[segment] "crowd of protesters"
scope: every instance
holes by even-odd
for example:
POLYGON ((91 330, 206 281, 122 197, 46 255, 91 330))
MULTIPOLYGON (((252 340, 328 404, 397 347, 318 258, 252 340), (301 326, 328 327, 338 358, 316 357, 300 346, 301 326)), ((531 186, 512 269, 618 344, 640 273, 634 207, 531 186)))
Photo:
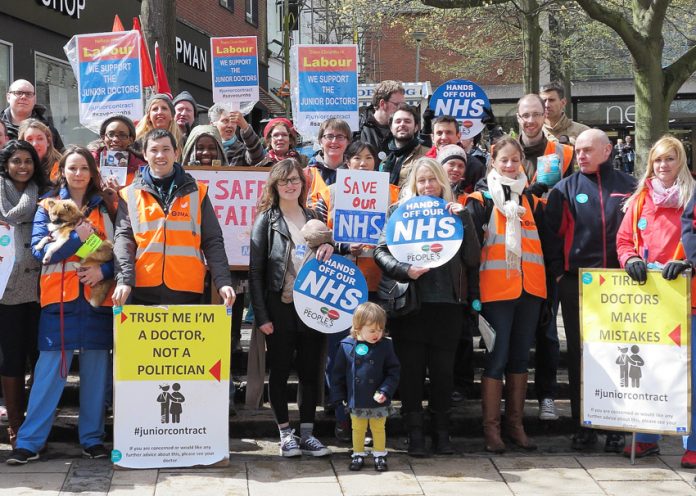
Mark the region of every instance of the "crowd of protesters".
MULTIPOLYGON (((371 112, 358 130, 339 119, 326 119, 318 129, 316 154, 309 158, 298 152, 299 136, 289 118, 271 118, 259 137, 242 113, 213 104, 203 124, 196 101, 185 91, 173 99, 164 93, 151 96, 139 124, 117 114, 104 120, 96 141, 65 147, 27 80, 16 80, 7 93, 8 107, 0 118, 0 229, 15 228, 15 262, 0 303, 3 409, 13 450, 6 463, 21 464, 38 459, 46 444, 73 355, 79 350, 80 374, 79 440, 86 458, 105 458, 104 421, 110 387, 111 305, 203 304, 207 272, 225 305, 233 307, 233 346, 238 350, 245 291, 249 291, 255 331, 268 352, 270 402, 278 427, 282 457, 327 456, 332 452, 314 434, 315 412, 327 387, 326 405, 335 411, 337 439, 354 442, 350 470, 363 468, 368 427, 372 438, 375 470, 387 470, 384 421, 392 412, 391 399, 399 398, 411 456, 454 453, 449 434, 451 405, 470 394, 474 378, 473 349, 480 313, 496 332, 495 347, 487 351, 480 384, 485 450, 500 455, 512 444, 527 451, 537 448, 523 427, 531 348, 535 348, 535 387, 541 420, 557 420, 556 380, 560 351, 556 322, 560 303, 568 347, 571 416, 579 424, 571 448, 583 451, 597 443, 597 430, 580 426, 581 363, 578 271, 582 268, 623 268, 638 284, 646 281, 648 268, 661 268, 664 279, 674 279, 696 263, 695 186, 681 141, 665 135, 651 148, 645 173, 638 182, 632 175, 636 155, 629 139, 615 146, 603 131, 589 128, 566 117, 563 87, 553 83, 519 99, 516 110, 520 133, 505 135, 486 108, 486 147, 482 140, 462 137, 457 119, 444 115, 422 123, 421 113, 406 103, 402 84, 387 80, 376 87, 371 112), (428 269, 400 262, 393 255, 383 233, 376 246, 334 243, 330 235, 336 200, 336 171, 342 168, 389 173, 389 216, 400 204, 420 195, 439 197, 464 226, 464 239, 457 254, 442 267, 428 269), (381 286, 408 282, 421 304, 408 315, 390 316, 373 303, 358 307, 352 328, 328 337, 304 324, 294 310, 292 289, 298 273, 311 256, 323 262, 336 253, 352 258, 366 277, 370 301, 379 304, 381 286), (205 185, 187 173, 183 166, 262 166, 271 168, 252 228, 249 271, 229 271, 221 229, 205 185), (56 201, 69 199, 85 214, 58 248, 52 249, 48 222, 56 201), (113 260, 80 267, 81 250, 92 236, 113 243, 113 260), (98 169, 112 153, 127 154, 125 184, 102 177, 98 169), (288 380, 294 366, 299 378, 299 437, 288 414, 288 380), (112 281, 104 300, 94 303, 92 290, 103 281, 112 281), (308 243, 307 231, 327 236, 313 246, 308 243), (557 165, 554 175, 538 166, 549 161, 557 165), (26 375, 31 377, 30 395, 25 399, 26 375), (428 424, 433 442, 425 442, 428 424)), ((640 435, 635 453, 638 457, 659 453, 658 436, 640 435)), ((605 451, 629 454, 622 432, 605 432, 605 451)), ((689 437, 681 465, 696 468, 696 437, 689 437)))

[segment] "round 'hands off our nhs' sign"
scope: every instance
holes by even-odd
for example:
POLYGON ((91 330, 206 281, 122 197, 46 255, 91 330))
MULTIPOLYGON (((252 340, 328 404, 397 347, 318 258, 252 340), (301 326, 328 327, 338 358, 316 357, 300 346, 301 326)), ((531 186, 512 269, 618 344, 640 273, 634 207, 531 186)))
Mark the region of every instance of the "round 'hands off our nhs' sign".
POLYGON ((386 230, 386 241, 392 255, 399 261, 419 267, 427 267, 432 268, 442 266, 457 254, 463 241, 464 229, 461 219, 446 210, 446 201, 441 198, 426 196, 419 196, 402 203, 392 214, 388 220, 386 230))
POLYGON ((447 115, 456 118, 460 125, 459 129, 463 138, 473 138, 483 130, 484 126, 482 120, 484 116, 484 108, 490 108, 490 103, 484 90, 476 84, 468 80, 456 79, 445 82, 434 91, 430 101, 430 106, 436 117, 447 115))

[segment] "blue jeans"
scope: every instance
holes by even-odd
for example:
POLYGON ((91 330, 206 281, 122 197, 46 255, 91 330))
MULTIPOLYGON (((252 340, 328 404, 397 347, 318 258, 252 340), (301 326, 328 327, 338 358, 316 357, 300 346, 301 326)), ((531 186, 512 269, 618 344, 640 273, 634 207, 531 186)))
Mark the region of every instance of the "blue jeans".
MULTIPOLYGON (((696 357, 696 344, 695 340, 696 324, 696 316, 692 316, 691 343, 691 416, 691 427, 692 431, 689 436, 683 436, 684 448, 691 451, 696 451, 696 411, 694 407, 696 406, 696 377, 696 360, 693 358, 696 357)), ((655 434, 635 433, 636 442, 649 443, 656 443, 661 439, 661 435, 655 434)))
POLYGON ((492 352, 487 354, 483 376, 494 379, 501 380, 505 374, 519 374, 528 372, 529 353, 533 342, 538 323, 540 310, 543 300, 523 291, 522 295, 515 300, 488 302, 483 305, 482 314, 496 332, 495 344, 492 352))
MULTIPOLYGON (((41 351, 35 369, 34 382, 29 398, 26 418, 18 433, 16 446, 36 453, 45 445, 55 418, 55 413, 67 379, 60 376, 61 351, 41 351)), ((102 443, 104 434, 104 418, 106 379, 109 369, 109 350, 81 350, 79 358, 80 362, 80 380, 79 399, 80 405, 78 425, 79 440, 81 445, 86 448, 102 443)), ((74 354, 74 350, 65 350, 68 370, 74 354)))

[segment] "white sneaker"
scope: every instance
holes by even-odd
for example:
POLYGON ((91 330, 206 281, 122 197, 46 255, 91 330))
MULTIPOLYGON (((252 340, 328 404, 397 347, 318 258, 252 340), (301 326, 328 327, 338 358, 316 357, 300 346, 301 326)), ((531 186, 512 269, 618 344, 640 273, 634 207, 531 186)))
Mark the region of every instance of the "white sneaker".
POLYGON ((8 425, 9 423, 7 410, 5 406, 0 404, 0 424, 3 425, 8 425))
POLYGON ((283 457, 298 457, 302 455, 302 451, 297 441, 299 439, 294 434, 295 430, 291 430, 289 434, 285 436, 281 437, 280 446, 280 455, 283 457))
POLYGON ((538 418, 541 420, 557 420, 559 417, 556 408, 554 400, 551 398, 545 398, 539 402, 539 414, 538 418))
POLYGON ((323 445, 318 439, 313 436, 308 437, 300 442, 300 447, 302 454, 306 455, 310 455, 316 457, 320 457, 327 456, 332 454, 331 450, 323 445))

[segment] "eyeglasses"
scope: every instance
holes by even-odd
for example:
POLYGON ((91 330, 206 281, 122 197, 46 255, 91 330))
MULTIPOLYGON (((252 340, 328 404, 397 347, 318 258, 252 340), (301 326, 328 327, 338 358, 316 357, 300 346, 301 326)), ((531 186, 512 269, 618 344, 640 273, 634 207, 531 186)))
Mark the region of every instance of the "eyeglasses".
POLYGON ((107 132, 105 136, 110 139, 114 139, 116 138, 121 141, 123 141, 127 140, 130 136, 128 133, 120 132, 115 132, 111 131, 113 132, 107 132))
POLYGON ((326 134, 321 137, 327 141, 335 141, 340 143, 346 141, 347 137, 343 135, 326 134))
POLYGON ((301 178, 299 177, 290 177, 292 178, 282 179, 278 180, 277 183, 279 186, 287 186, 288 184, 292 185, 296 185, 301 183, 301 178))
POLYGON ((526 121, 532 119, 537 119, 544 116, 544 113, 535 112, 533 113, 517 114, 517 116, 521 119, 526 121))
POLYGON ((31 98, 35 96, 35 92, 25 91, 20 91, 16 90, 14 91, 9 91, 7 92, 11 94, 18 98, 24 97, 29 98, 31 98))

